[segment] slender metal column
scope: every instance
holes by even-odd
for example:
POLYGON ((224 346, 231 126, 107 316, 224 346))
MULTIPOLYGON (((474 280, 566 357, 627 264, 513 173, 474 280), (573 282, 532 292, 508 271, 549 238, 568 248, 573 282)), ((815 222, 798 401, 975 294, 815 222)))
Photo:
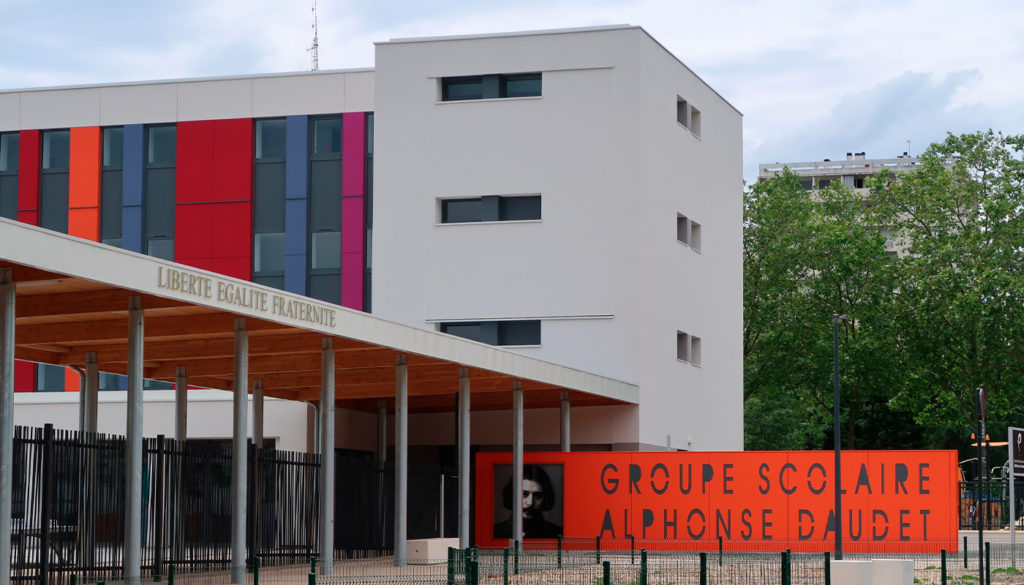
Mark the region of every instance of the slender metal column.
POLYGON ((387 448, 387 413, 386 400, 382 399, 378 399, 378 434, 377 449, 378 463, 382 464, 386 462, 387 448))
POLYGON ((96 352, 86 352, 85 384, 83 394, 84 401, 83 418, 81 428, 85 433, 96 433, 98 422, 97 417, 98 411, 99 372, 96 352))
POLYGON ((514 381, 513 386, 513 465, 512 473, 513 487, 512 517, 513 521, 512 538, 521 545, 523 530, 522 520, 523 498, 523 444, 524 440, 523 425, 523 394, 521 381, 514 381))
POLYGON ((407 512, 407 502, 408 476, 407 472, 408 460, 407 444, 408 440, 408 374, 405 355, 398 355, 396 361, 396 394, 395 417, 395 501, 394 562, 396 566, 406 566, 407 512))
POLYGON ((560 418, 561 422, 560 429, 560 450, 563 452, 571 452, 570 431, 570 403, 567 391, 561 391, 560 418))
POLYGON ((460 368, 459 373, 458 413, 459 420, 458 450, 459 504, 459 533, 460 548, 465 549, 470 546, 470 428, 470 380, 467 368, 460 368))
POLYGON ((130 585, 138 585, 141 580, 142 504, 142 442, 143 404, 144 312, 141 306, 141 297, 134 296, 129 299, 129 340, 128 347, 126 463, 126 480, 127 508, 125 512, 124 569, 125 582, 130 585))
POLYGON ((233 445, 231 489, 231 584, 245 584, 246 542, 247 468, 248 360, 248 338, 245 318, 235 318, 234 323, 234 380, 233 413, 233 445))
POLYGON ((0 268, 0 551, 5 551, 0 556, 0 585, 10 585, 11 535, 12 485, 13 438, 14 433, 13 416, 15 302, 16 286, 12 279, 12 268, 0 268))
POLYGON ((176 367, 175 390, 175 432, 174 437, 176 441, 185 441, 187 438, 187 394, 188 382, 187 369, 184 367, 176 367))
POLYGON ((253 443, 258 449, 263 447, 264 437, 264 399, 263 380, 260 378, 253 381, 252 389, 253 399, 253 443))
POLYGON ((320 449, 321 455, 319 540, 322 575, 329 576, 333 575, 333 563, 335 514, 334 510, 335 464, 334 454, 335 440, 335 355, 332 338, 323 338, 322 343, 322 383, 320 401, 320 449))

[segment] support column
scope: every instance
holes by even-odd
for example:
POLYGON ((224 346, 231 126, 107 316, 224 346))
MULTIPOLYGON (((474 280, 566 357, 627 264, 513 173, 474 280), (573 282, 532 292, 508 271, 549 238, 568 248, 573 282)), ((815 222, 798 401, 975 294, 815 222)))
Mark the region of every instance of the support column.
POLYGON ((398 355, 396 361, 396 393, 395 416, 395 501, 394 562, 396 566, 406 566, 407 509, 408 421, 408 374, 405 355, 398 355))
POLYGON ((257 449, 263 448, 264 436, 264 400, 263 379, 255 379, 252 386, 253 402, 253 443, 257 449))
POLYGON ((459 423, 458 444, 459 510, 459 533, 460 548, 465 549, 470 546, 470 414, 470 382, 468 368, 459 368, 458 414, 459 423))
POLYGON ((513 521, 512 532, 512 538, 521 546, 523 530, 522 520, 523 498, 523 443, 524 439, 523 426, 523 394, 521 382, 516 380, 513 384, 513 465, 512 471, 513 485, 512 517, 513 521))
POLYGON ((248 338, 245 318, 235 318, 234 323, 234 352, 233 447, 231 484, 231 584, 245 584, 246 542, 247 466, 248 359, 248 338))
POLYGON ((322 343, 322 382, 320 400, 320 456, 321 466, 320 483, 319 554, 321 561, 321 574, 330 577, 333 573, 334 529, 334 512, 335 462, 334 458, 335 436, 335 355, 332 338, 323 338, 322 343))
POLYGON ((127 376, 126 488, 125 532, 124 545, 124 572, 125 582, 129 585, 138 585, 141 581, 142 499, 142 478, 143 368, 144 312, 141 306, 141 296, 132 296, 129 301, 129 332, 127 376))
POLYGON ((14 433, 13 416, 14 386, 14 343, 16 286, 12 279, 12 268, 0 268, 0 551, 5 551, 0 557, 0 585, 10 585, 11 535, 12 485, 13 438, 14 433))
POLYGON ((563 452, 570 452, 571 448, 570 437, 570 405, 568 391, 561 391, 560 419, 561 421, 560 428, 560 450, 563 452))
POLYGON ((98 422, 97 417, 98 411, 99 372, 96 352, 86 352, 85 383, 83 390, 83 417, 80 430, 86 433, 96 433, 98 422))
POLYGON ((382 465, 386 462, 387 448, 387 413, 386 400, 382 399, 378 399, 378 429, 377 452, 378 463, 382 465))
POLYGON ((187 397, 188 379, 186 367, 176 367, 175 388, 175 432, 174 437, 176 441, 185 441, 187 438, 187 397))

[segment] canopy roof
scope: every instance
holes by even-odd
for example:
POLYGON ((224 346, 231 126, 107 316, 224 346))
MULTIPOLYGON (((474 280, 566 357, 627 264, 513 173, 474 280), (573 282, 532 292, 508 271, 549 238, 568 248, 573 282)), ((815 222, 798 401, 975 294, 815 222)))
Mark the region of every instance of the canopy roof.
POLYGON ((86 352, 95 351, 101 371, 125 374, 127 369, 129 297, 140 296, 145 315, 144 377, 173 382, 177 367, 186 367, 190 385, 229 390, 233 387, 234 318, 244 317, 249 335, 249 380, 262 379, 265 396, 316 402, 319 398, 322 339, 332 337, 336 356, 336 405, 347 408, 376 410, 379 398, 394 400, 396 356, 405 354, 409 370, 409 407, 411 411, 454 411, 459 367, 469 368, 473 410, 511 409, 513 381, 522 381, 525 408, 557 407, 561 391, 569 391, 573 405, 635 404, 638 400, 638 386, 444 334, 395 323, 364 313, 290 293, 0 218, 0 268, 11 267, 16 285, 15 358, 57 365, 85 366, 86 352))

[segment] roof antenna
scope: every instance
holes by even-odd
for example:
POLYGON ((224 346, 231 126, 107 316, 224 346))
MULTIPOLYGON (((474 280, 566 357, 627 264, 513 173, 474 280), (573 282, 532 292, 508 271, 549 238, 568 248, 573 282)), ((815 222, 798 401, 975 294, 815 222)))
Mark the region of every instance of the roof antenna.
POLYGON ((906 141, 907 145, 907 154, 910 156, 912 156, 911 143, 911 139, 907 139, 906 141))
POLYGON ((316 0, 313 0, 312 9, 313 22, 312 26, 313 34, 313 39, 311 47, 306 50, 311 54, 311 71, 318 71, 319 68, 318 63, 318 34, 317 13, 316 0))

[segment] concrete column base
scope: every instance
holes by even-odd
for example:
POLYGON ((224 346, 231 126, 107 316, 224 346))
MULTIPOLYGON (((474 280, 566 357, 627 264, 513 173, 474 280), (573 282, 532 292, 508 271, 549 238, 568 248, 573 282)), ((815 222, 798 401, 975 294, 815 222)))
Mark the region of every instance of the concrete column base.
POLYGON ((867 560, 861 561, 839 560, 841 561, 831 560, 831 581, 832 585, 872 585, 872 562, 867 560))
POLYGON ((913 585, 914 581, 914 562, 911 560, 889 559, 874 559, 871 561, 872 569, 873 583, 877 585, 913 585))

